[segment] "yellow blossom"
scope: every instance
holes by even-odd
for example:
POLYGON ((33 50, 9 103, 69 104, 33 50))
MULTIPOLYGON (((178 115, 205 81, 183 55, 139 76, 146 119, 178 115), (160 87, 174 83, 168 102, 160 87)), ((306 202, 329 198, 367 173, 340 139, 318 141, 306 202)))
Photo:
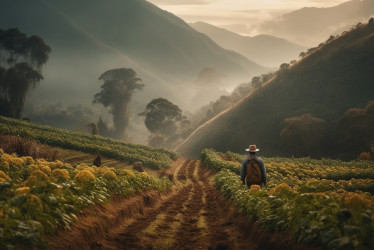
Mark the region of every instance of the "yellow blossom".
POLYGON ((48 179, 48 177, 45 173, 40 170, 36 170, 36 171, 31 172, 30 176, 28 178, 23 184, 30 187, 32 186, 39 185, 45 186, 48 179))
POLYGON ((58 168, 58 165, 54 162, 48 162, 48 164, 47 164, 50 169, 52 170, 58 168))
POLYGON ((4 152, 2 148, 0 148, 0 154, 4 154, 4 152))
POLYGON ((251 185, 249 191, 252 193, 254 193, 261 190, 261 186, 257 185, 251 185))
POLYGON ((91 172, 88 170, 81 170, 75 175, 74 180, 79 182, 82 183, 87 183, 92 181, 96 181, 96 179, 92 172, 91 172))
POLYGON ((6 160, 0 159, 0 169, 5 170, 9 170, 10 168, 9 169, 9 164, 6 160))
POLYGON ((292 190, 292 189, 288 184, 284 183, 277 185, 276 187, 271 189, 269 192, 270 195, 274 195, 276 196, 281 194, 285 192, 291 192, 292 190))
POLYGON ((39 170, 39 167, 37 165, 33 164, 29 165, 28 167, 32 173, 33 170, 34 171, 39 170))
POLYGON ((18 188, 16 191, 16 195, 20 195, 29 193, 30 191, 30 187, 20 187, 22 188, 18 188))
POLYGON ((117 179, 117 178, 116 174, 112 171, 110 170, 108 170, 103 173, 103 177, 108 180, 113 180, 117 179))
POLYGON ((34 186, 38 184, 38 180, 36 176, 29 176, 25 182, 23 184, 29 187, 30 187, 34 186))
POLYGON ((81 163, 79 164, 74 168, 78 170, 83 170, 89 168, 89 166, 85 163, 81 163))
POLYGON ((96 166, 94 165, 90 167, 87 169, 93 173, 93 174, 97 174, 99 172, 99 168, 96 166))
POLYGON ((1 155, 1 159, 8 161, 8 162, 12 160, 14 158, 9 154, 5 153, 1 155))
POLYGON ((2 178, 6 180, 6 181, 10 181, 11 179, 9 176, 2 171, 0 169, 0 178, 2 178))
POLYGON ((29 164, 34 164, 35 163, 34 159, 30 156, 24 156, 20 158, 26 163, 29 164))
POLYGON ((135 176, 135 175, 133 171, 129 170, 125 169, 127 170, 123 170, 122 173, 123 175, 128 177, 131 178, 135 176))
POLYGON ((44 164, 48 162, 44 159, 42 158, 40 158, 36 160, 36 162, 39 166, 39 164, 44 164))
POLYGON ((141 172, 140 175, 142 178, 148 178, 149 176, 147 172, 141 172))
POLYGON ((59 165, 62 166, 65 164, 63 162, 59 160, 55 160, 54 162, 59 165))
POLYGON ((99 174, 103 174, 108 171, 111 171, 111 169, 105 166, 101 167, 100 167, 97 172, 99 174))
POLYGON ((47 165, 42 165, 38 168, 47 175, 51 175, 51 168, 47 165))
POLYGON ((65 169, 57 169, 59 168, 52 170, 52 176, 58 179, 59 180, 64 181, 70 179, 69 172, 65 169))
POLYGON ((61 166, 65 166, 65 168, 73 169, 74 168, 70 165, 72 164, 66 163, 61 166))
POLYGON ((367 207, 371 207, 374 205, 372 201, 365 198, 357 194, 350 192, 345 196, 344 200, 344 204, 348 207, 363 207, 363 208, 367 207))
POLYGON ((32 176, 38 177, 36 178, 39 180, 44 181, 48 179, 48 178, 47 174, 40 170, 38 170, 33 172, 29 175, 32 176))
POLYGON ((25 204, 27 206, 34 208, 34 209, 43 210, 42 202, 41 201, 39 197, 35 195, 31 194, 28 194, 27 200, 25 204))
POLYGON ((24 162, 21 158, 14 157, 11 161, 11 163, 15 166, 19 168, 19 167, 23 167, 21 166, 25 163, 24 162))

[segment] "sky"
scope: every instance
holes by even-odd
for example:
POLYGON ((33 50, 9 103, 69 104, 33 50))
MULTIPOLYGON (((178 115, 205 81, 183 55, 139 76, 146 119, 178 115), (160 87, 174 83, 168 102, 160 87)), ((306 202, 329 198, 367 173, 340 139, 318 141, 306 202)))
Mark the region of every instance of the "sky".
POLYGON ((188 23, 200 21, 206 22, 216 26, 223 27, 235 32, 245 35, 256 35, 254 34, 250 34, 251 26, 256 24, 273 18, 281 15, 285 13, 305 7, 319 7, 319 8, 335 6, 350 0, 147 0, 150 2, 165 10, 170 12, 181 18, 188 23))

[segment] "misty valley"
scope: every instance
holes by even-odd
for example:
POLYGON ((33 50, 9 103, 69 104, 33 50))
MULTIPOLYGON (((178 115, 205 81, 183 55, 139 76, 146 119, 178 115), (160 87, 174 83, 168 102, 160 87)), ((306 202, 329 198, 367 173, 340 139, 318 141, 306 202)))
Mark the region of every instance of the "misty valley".
MULTIPOLYGON (((373 249, 374 242, 374 0, 352 0, 324 8, 310 7, 280 12, 278 16, 239 25, 216 26, 204 21, 189 22, 161 8, 165 2, 140 0, 0 0, 0 249, 47 249, 67 248, 128 249, 184 249, 189 246, 194 249, 275 249, 373 249), (242 166, 248 146, 253 144, 261 148, 260 157, 264 160, 269 181, 267 185, 246 186, 241 184, 242 166), (253 36, 234 32, 240 28, 250 30, 253 36)), ((215 5, 215 1, 207 1, 200 5, 215 5)))

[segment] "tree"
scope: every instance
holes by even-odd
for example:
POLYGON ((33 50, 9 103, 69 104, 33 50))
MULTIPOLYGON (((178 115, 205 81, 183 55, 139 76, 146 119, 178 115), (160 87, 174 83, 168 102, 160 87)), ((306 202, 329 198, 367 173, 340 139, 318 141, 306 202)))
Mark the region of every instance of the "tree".
POLYGON ((144 84, 137 83, 142 80, 137 77, 136 72, 130 68, 120 68, 116 69, 109 70, 102 74, 98 79, 104 81, 104 83, 101 87, 101 92, 95 94, 94 98, 93 103, 100 103, 104 105, 104 107, 108 108, 110 112, 113 116, 113 121, 115 129, 115 136, 120 139, 124 138, 124 134, 129 122, 129 104, 136 90, 143 90, 144 84))
POLYGON ((322 150, 321 144, 322 145, 321 141, 325 135, 326 127, 326 122, 322 119, 314 117, 310 114, 306 114, 296 117, 284 118, 284 127, 280 135, 281 139, 285 146, 289 147, 289 151, 293 153, 297 156, 309 156, 315 154, 319 154, 318 150, 322 150))
POLYGON ((180 108, 176 105, 166 99, 162 98, 157 98, 159 99, 154 99, 146 105, 146 110, 138 115, 143 115, 146 117, 145 122, 146 127, 151 133, 156 134, 160 134, 166 136, 170 136, 174 134, 177 130, 177 122, 182 120, 182 112, 180 108))
POLYGON ((365 108, 352 108, 346 111, 344 115, 339 119, 337 128, 336 129, 337 135, 340 151, 347 154, 356 155, 365 150, 373 145, 374 141, 374 100, 369 102, 365 108))
POLYGON ((222 85, 222 79, 226 78, 225 77, 225 75, 216 71, 214 68, 204 68, 204 69, 200 71, 197 78, 195 83, 199 86, 204 88, 205 87, 215 86, 216 87, 222 85))
POLYGON ((95 123, 91 123, 87 126, 91 129, 91 134, 94 135, 99 135, 99 130, 96 124, 95 123))
POLYGON ((256 76, 252 78, 252 86, 255 88, 260 87, 262 83, 262 81, 261 77, 257 76, 256 76))
POLYGON ((43 79, 41 72, 43 65, 47 62, 51 48, 39 37, 35 35, 28 37, 15 28, 6 30, 0 30, 0 115, 2 115, 16 118, 20 118, 24 105, 27 93, 30 89, 35 88, 38 82, 43 79))

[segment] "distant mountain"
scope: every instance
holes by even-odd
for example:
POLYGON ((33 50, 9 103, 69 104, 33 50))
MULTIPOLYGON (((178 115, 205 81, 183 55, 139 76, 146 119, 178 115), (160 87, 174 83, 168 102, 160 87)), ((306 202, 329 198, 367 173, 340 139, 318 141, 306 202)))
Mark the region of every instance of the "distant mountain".
POLYGON ((252 37, 240 35, 222 28, 217 27, 203 22, 198 22, 190 24, 193 28, 202 33, 205 34, 222 47, 228 49, 235 51, 260 64, 269 67, 278 67, 280 64, 288 62, 298 59, 300 52, 305 51, 307 48, 288 41, 283 39, 268 35, 260 35, 252 37))
MULTIPOLYGON (((0 29, 17 28, 28 35, 39 35, 52 49, 49 60, 43 68, 44 78, 36 89, 27 96, 25 110, 33 110, 31 119, 37 118, 38 107, 42 107, 41 113, 46 113, 45 107, 66 107, 83 105, 82 110, 88 107, 93 109, 95 116, 89 119, 95 121, 106 112, 104 108, 91 104, 94 94, 99 92, 102 82, 98 80, 99 76, 107 70, 123 67, 134 69, 145 85, 144 91, 135 93, 132 104, 133 115, 129 127, 135 128, 133 138, 141 137, 146 138, 148 132, 144 125, 144 118, 137 116, 152 99, 162 97, 170 100, 184 110, 192 110, 200 107, 199 103, 191 101, 198 92, 195 85, 199 72, 208 67, 225 76, 220 88, 235 85, 269 69, 252 62, 240 54, 222 48, 205 35, 196 31, 179 18, 144 0, 31 0, 0 0, 0 29)), ((80 127, 80 124, 63 125, 59 123, 61 127, 80 127)), ((44 121, 49 124, 55 124, 55 121, 44 121)), ((210 101, 206 98, 206 104, 210 101)))
POLYGON ((349 30, 354 25, 358 23, 367 21, 369 17, 374 16, 374 0, 351 0, 336 6, 327 8, 321 8, 309 7, 300 9, 281 16, 274 20, 269 21, 260 25, 259 29, 261 32, 288 39, 294 42, 308 46, 313 47, 327 40, 330 35, 336 35, 343 30, 349 30))
POLYGON ((203 148, 213 148, 221 152, 230 151, 244 153, 244 149, 250 144, 256 144, 261 150, 261 154, 267 156, 290 156, 337 157, 348 159, 357 158, 360 152, 366 152, 374 141, 374 133, 372 129, 374 125, 374 102, 369 103, 374 97, 374 18, 370 22, 327 42, 308 54, 295 64, 288 68, 286 66, 279 70, 274 78, 245 97, 231 108, 213 118, 197 129, 181 144, 176 148, 184 155, 190 157, 197 157, 203 148))
POLYGON ((167 12, 144 0, 78 0, 67 0, 63 1, 55 0, 1 0, 0 17, 0 28, 5 29, 16 26, 23 33, 40 35, 52 49, 51 57, 44 71, 45 80, 41 83, 34 96, 56 99, 53 93, 55 89, 59 89, 57 99, 69 98, 69 102, 83 102, 90 103, 94 92, 99 90, 100 83, 96 80, 102 72, 117 67, 133 67, 146 86, 143 93, 138 93, 144 103, 161 96, 171 99, 186 109, 194 92, 191 86, 200 71, 207 67, 213 68, 227 77, 227 81, 234 82, 240 82, 267 69, 234 52, 223 49, 206 36, 196 31, 179 18, 167 12))

